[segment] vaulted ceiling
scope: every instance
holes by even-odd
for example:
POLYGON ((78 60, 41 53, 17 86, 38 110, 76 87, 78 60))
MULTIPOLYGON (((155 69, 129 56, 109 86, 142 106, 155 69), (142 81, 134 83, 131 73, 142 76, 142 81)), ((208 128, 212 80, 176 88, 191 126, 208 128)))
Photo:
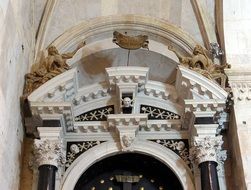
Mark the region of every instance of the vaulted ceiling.
POLYGON ((81 52, 68 62, 72 67, 78 66, 84 77, 82 81, 84 85, 90 84, 101 80, 104 73, 104 68, 111 66, 125 66, 127 61, 132 65, 142 66, 146 66, 150 67, 150 78, 164 82, 173 83, 175 76, 174 69, 178 61, 175 55, 167 49, 166 45, 172 44, 185 55, 190 54, 195 44, 200 44, 209 50, 209 43, 217 41, 215 26, 215 8, 216 4, 214 0, 159 0, 155 1, 147 0, 128 1, 116 0, 92 0, 94 1, 82 0, 67 1, 61 0, 43 0, 39 1, 35 1, 35 24, 37 28, 35 58, 37 58, 40 51, 46 49, 50 44, 54 44, 62 53, 73 50, 79 41, 86 41, 86 45, 81 52), (122 32, 128 32, 129 35, 144 34, 148 35, 150 39, 149 50, 137 50, 132 52, 128 60, 128 51, 118 48, 112 41, 112 34, 114 30, 118 30, 122 32), (160 35, 166 30, 170 30, 166 36, 160 35), (184 38, 180 41, 178 38, 184 38))

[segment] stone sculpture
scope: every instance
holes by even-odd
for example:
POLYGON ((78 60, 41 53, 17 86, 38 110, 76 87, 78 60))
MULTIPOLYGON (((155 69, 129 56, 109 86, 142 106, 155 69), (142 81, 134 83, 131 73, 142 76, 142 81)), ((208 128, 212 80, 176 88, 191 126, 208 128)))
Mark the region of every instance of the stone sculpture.
POLYGON ((39 57, 38 61, 34 65, 31 72, 25 75, 24 97, 26 97, 30 94, 36 89, 49 80, 65 71, 70 69, 69 65, 66 62, 67 59, 71 59, 76 53, 77 51, 85 45, 85 42, 81 42, 73 52, 66 53, 62 54, 59 54, 59 53, 55 46, 49 46, 47 50, 48 51, 48 55, 46 58, 44 54, 43 54, 39 57))
POLYGON ((148 43, 149 45, 148 36, 144 35, 132 36, 128 36, 123 34, 116 31, 114 31, 113 34, 113 42, 115 43, 122 48, 130 50, 136 50, 134 49, 144 48, 148 49, 148 43))
POLYGON ((230 66, 229 64, 219 65, 213 63, 211 59, 207 56, 206 52, 202 46, 198 45, 195 46, 191 57, 187 57, 183 56, 177 51, 174 49, 172 45, 169 45, 168 48, 171 51, 175 53, 178 58, 180 63, 184 66, 201 74, 206 77, 219 83, 224 89, 225 87, 226 80, 226 76, 224 73, 224 68, 229 68, 230 66))

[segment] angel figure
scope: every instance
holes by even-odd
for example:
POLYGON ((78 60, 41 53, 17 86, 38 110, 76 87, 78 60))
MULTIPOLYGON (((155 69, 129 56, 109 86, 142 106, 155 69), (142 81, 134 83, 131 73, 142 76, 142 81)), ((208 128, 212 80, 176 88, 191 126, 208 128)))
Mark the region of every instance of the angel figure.
POLYGON ((85 42, 81 42, 73 52, 66 53, 62 54, 59 53, 56 47, 52 45, 48 47, 47 52, 48 50, 48 54, 47 58, 43 52, 41 54, 32 68, 31 72, 25 75, 25 81, 24 96, 27 96, 36 89, 43 84, 54 77, 64 72, 65 71, 70 69, 69 65, 66 62, 66 60, 70 59, 75 55, 78 50, 82 48, 85 44, 85 42))
POLYGON ((183 56, 178 52, 174 49, 172 45, 168 45, 168 49, 174 52, 178 58, 180 63, 184 66, 190 68, 190 69, 195 71, 210 79, 220 83, 220 84, 224 89, 226 81, 226 75, 222 72, 224 72, 224 68, 228 68, 231 66, 227 64, 221 65, 214 64, 210 58, 208 56, 205 50, 202 46, 198 45, 195 46, 192 54, 191 57, 187 57, 183 56))

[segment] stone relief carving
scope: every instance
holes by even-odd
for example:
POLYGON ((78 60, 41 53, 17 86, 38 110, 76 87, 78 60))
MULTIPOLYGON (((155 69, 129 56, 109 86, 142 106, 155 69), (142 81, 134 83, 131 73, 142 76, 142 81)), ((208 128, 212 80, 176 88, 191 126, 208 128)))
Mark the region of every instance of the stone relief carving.
POLYGON ((76 158, 89 149, 104 142, 105 141, 86 141, 82 142, 67 142, 71 145, 66 147, 68 147, 67 150, 65 166, 66 169, 71 165, 76 158))
POLYGON ((131 145, 133 142, 135 138, 135 137, 127 135, 123 135, 121 139, 122 141, 121 145, 122 145, 123 150, 127 150, 131 145))
POLYGON ((114 114, 114 105, 110 105, 108 106, 102 107, 92 110, 89 111, 81 114, 75 117, 75 122, 88 121, 105 121, 107 120, 107 116, 110 114, 114 114))
POLYGON ((144 48, 148 49, 148 43, 149 45, 148 36, 144 35, 132 36, 125 35, 121 33, 117 32, 119 31, 114 31, 113 34, 113 42, 117 44, 119 47, 130 50, 136 50, 134 49, 144 48))
POLYGON ((218 58, 223 55, 224 55, 224 51, 222 50, 217 42, 213 42, 215 43, 210 43, 210 51, 213 56, 213 59, 218 58))
POLYGON ((244 81, 246 82, 242 81, 244 82, 233 82, 231 83, 231 87, 233 94, 233 95, 232 99, 236 102, 241 102, 250 101, 251 99, 251 85, 249 81, 244 81))
POLYGON ((148 114, 148 119, 151 120, 155 119, 164 120, 178 120, 180 119, 180 115, 174 113, 170 111, 166 110, 156 107, 148 105, 140 105, 140 113, 148 114))
POLYGON ((180 156, 184 161, 187 165, 190 165, 188 146, 188 140, 186 143, 186 140, 182 139, 177 139, 173 140, 169 139, 159 139, 155 140, 152 140, 155 142, 170 149, 180 156))
POLYGON ((85 42, 81 42, 73 52, 65 53, 63 54, 59 54, 59 53, 55 46, 49 46, 47 50, 48 51, 48 55, 46 58, 43 52, 41 55, 33 66, 31 72, 25 75, 24 97, 26 97, 36 89, 49 80, 58 75, 70 69, 69 65, 66 62, 67 59, 71 59, 76 53, 77 51, 85 45, 85 42))
POLYGON ((228 127, 229 117, 229 113, 228 113, 224 110, 225 111, 216 112, 216 114, 214 116, 214 121, 220 125, 218 127, 216 133, 218 135, 222 133, 222 131, 225 131, 228 127))
POLYGON ((222 137, 220 134, 219 136, 213 137, 207 136, 203 138, 199 137, 194 137, 193 141, 193 145, 190 149, 189 154, 190 152, 190 160, 197 165, 198 165, 203 162, 210 161, 214 161, 218 163, 223 163, 226 159, 227 158, 226 151, 221 149, 223 142, 222 137))
POLYGON ((33 166, 38 166, 47 164, 57 166, 55 167, 63 166, 65 162, 65 152, 63 149, 62 142, 61 142, 58 140, 48 140, 50 139, 41 140, 35 139, 34 144, 34 148, 33 152, 34 156, 32 162, 33 166))
POLYGON ((175 53, 175 54, 178 58, 180 63, 184 66, 199 73, 204 76, 211 80, 213 80, 220 84, 223 88, 225 88, 226 80, 226 76, 224 73, 224 69, 226 68, 230 68, 229 64, 220 65, 214 64, 210 58, 208 57, 206 52, 202 46, 198 45, 195 46, 193 52, 192 56, 188 57, 186 57, 182 56, 177 50, 176 51, 172 45, 169 45, 168 48, 171 51, 175 53))

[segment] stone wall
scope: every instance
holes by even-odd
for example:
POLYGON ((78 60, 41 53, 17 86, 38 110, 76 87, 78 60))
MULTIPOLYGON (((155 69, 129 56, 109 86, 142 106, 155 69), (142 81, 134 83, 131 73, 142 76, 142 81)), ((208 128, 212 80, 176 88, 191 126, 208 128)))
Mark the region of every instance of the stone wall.
POLYGON ((27 71, 32 57, 34 33, 33 28, 33 7, 32 0, 19 1, 15 0, 5 0, 0 2, 0 26, 1 30, 0 35, 0 110, 0 187, 4 190, 17 190, 19 187, 20 163, 22 158, 21 150, 24 133, 20 111, 20 103, 19 99, 22 93, 24 81, 24 75, 27 71))
MULTIPOLYGON (((198 25, 194 11, 192 6, 190 0, 154 0, 136 0, 132 1, 116 0, 78 0, 70 1, 58 0, 54 8, 50 21, 45 39, 45 48, 60 35, 72 27, 77 25, 84 21, 87 21, 94 18, 108 16, 112 15, 116 18, 116 15, 140 15, 147 16, 164 20, 168 22, 181 28, 192 36, 200 43, 203 44, 203 42, 198 25)), ((208 3, 211 5, 207 7, 212 7, 214 3, 208 3)))
POLYGON ((224 20, 225 42, 227 59, 228 63, 232 65, 232 67, 240 68, 240 64, 251 64, 251 37, 250 33, 251 29, 251 15, 250 13, 251 1, 242 1, 230 0, 226 2, 228 3, 224 3, 224 20))
POLYGON ((235 116, 231 118, 232 125, 230 127, 229 134, 231 134, 229 141, 231 141, 232 147, 231 151, 232 163, 232 171, 235 183, 234 189, 251 189, 251 174, 250 170, 251 166, 250 162, 251 160, 251 142, 250 138, 251 130, 251 104, 250 100, 251 68, 250 66, 251 62, 251 37, 250 33, 251 29, 251 16, 250 11, 251 1, 241 1, 230 0, 225 3, 224 1, 224 25, 226 54, 227 62, 231 65, 231 69, 227 72, 233 93, 234 105, 233 111, 235 116))

